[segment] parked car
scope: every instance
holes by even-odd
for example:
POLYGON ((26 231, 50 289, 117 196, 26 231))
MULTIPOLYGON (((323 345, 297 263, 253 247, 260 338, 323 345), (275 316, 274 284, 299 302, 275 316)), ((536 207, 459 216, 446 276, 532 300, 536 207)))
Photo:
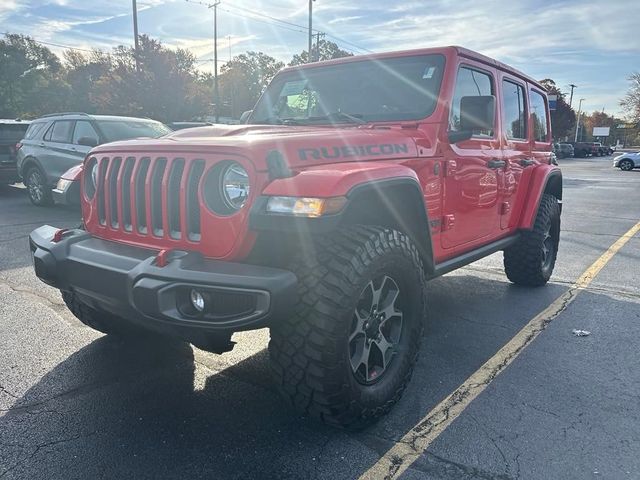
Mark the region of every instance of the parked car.
POLYGON ((68 169, 81 163, 92 148, 103 143, 133 138, 144 137, 156 138, 172 132, 167 126, 159 122, 149 119, 129 117, 97 115, 90 115, 82 113, 58 113, 44 116, 33 121, 28 130, 17 154, 17 167, 19 176, 23 179, 30 199, 35 205, 47 205, 53 202, 52 188, 56 186, 61 177, 68 169))
POLYGON ((78 205, 80 202, 80 184, 79 180, 82 172, 83 166, 81 163, 72 167, 64 173, 61 176, 52 192, 54 203, 64 205, 78 205))
POLYGON ((554 143, 554 152, 558 158, 563 158, 574 157, 574 147, 569 143, 554 143))
POLYGON ((594 152, 597 152, 597 148, 595 148, 591 142, 570 142, 574 149, 574 157, 586 157, 594 154, 594 152))
POLYGON ((613 166, 619 168, 624 171, 630 171, 636 168, 640 168, 640 151, 638 152, 628 153, 624 153, 614 158, 613 166))
POLYGON ((600 156, 607 156, 613 154, 615 150, 612 147, 601 144, 603 143, 598 142, 594 142, 593 144, 598 150, 599 157, 600 156))
POLYGON ((29 126, 30 122, 17 119, 0 119, 0 184, 12 184, 19 180, 16 164, 16 152, 21 146, 20 142, 29 126))
POLYGON ((444 47, 347 58, 286 68, 276 74, 243 126, 222 125, 178 131, 160 140, 132 140, 95 147, 86 158, 81 176, 83 228, 67 230, 45 225, 31 232, 29 241, 37 277, 61 291, 64 301, 81 322, 96 330, 135 341, 151 331, 189 341, 201 348, 220 353, 233 349, 232 333, 243 330, 270 327, 270 357, 278 388, 302 413, 336 426, 365 426, 389 411, 402 395, 415 364, 429 310, 426 281, 501 250, 507 278, 515 284, 540 287, 548 282, 556 262, 561 222, 562 172, 553 163, 551 126, 546 89, 533 78, 481 54, 459 47, 444 47), (502 137, 518 147, 502 149, 502 137))

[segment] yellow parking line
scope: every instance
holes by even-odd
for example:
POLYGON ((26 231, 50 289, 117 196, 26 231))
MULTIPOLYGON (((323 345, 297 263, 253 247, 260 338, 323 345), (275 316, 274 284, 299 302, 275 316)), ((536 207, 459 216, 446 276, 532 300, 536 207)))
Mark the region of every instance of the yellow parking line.
POLYGON ((581 291, 587 287, 601 270, 630 239, 640 231, 640 221, 622 236, 584 272, 568 290, 526 324, 515 336, 453 392, 442 401, 410 430, 367 471, 360 476, 360 480, 381 478, 388 479, 397 478, 414 462, 420 457, 434 440, 448 427, 491 382, 499 374, 544 330, 549 323, 565 310, 581 291))

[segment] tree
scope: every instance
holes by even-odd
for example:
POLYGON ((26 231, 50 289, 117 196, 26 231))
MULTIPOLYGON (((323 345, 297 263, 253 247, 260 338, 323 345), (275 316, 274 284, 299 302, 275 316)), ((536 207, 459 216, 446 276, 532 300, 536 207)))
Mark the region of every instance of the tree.
POLYGON ((546 88, 548 94, 555 95, 557 96, 557 100, 556 109, 550 112, 551 114, 551 125, 554 138, 559 139, 566 137, 568 137, 575 128, 576 122, 576 112, 566 103, 565 98, 566 94, 562 93, 555 83, 552 79, 544 79, 539 82, 546 88))
POLYGON ((272 57, 261 52, 250 51, 234 57, 221 68, 220 83, 220 96, 222 101, 231 115, 237 118, 245 111, 253 108, 263 90, 279 70, 284 67, 284 63, 279 61, 272 57))
MULTIPOLYGON (((353 53, 340 49, 336 43, 321 39, 316 46, 313 56, 314 61, 322 61, 351 56, 353 56, 353 53)), ((288 66, 294 66, 308 63, 309 57, 307 50, 303 50, 300 54, 295 54, 288 66)))
POLYGON ((14 34, 8 34, 4 40, 0 40, 0 117, 14 117, 26 115, 35 115, 56 109, 59 105, 63 104, 69 93, 68 88, 60 74, 61 64, 58 58, 47 48, 40 45, 28 36, 14 34))
POLYGON ((162 46, 161 42, 142 34, 139 40, 139 51, 138 56, 140 71, 136 71, 135 52, 133 48, 121 46, 115 48, 111 56, 111 67, 95 83, 90 95, 91 103, 102 113, 106 113, 137 116, 147 116, 163 121, 190 119, 208 112, 212 97, 209 88, 201 82, 202 78, 195 68, 195 56, 186 50, 180 49, 173 51, 162 46))
POLYGON ((640 122, 640 72, 633 72, 628 78, 631 84, 626 94, 620 102, 620 105, 629 116, 633 122, 640 122))

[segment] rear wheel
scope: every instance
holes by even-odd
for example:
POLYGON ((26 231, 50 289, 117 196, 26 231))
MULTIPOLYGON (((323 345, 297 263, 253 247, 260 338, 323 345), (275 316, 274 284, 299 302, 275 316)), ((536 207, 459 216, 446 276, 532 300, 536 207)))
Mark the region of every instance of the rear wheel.
POLYGON ((623 159, 618 164, 620 169, 624 171, 630 171, 634 168, 634 164, 631 160, 627 159, 623 159))
POLYGON ((51 205, 53 201, 51 188, 47 185, 46 178, 42 171, 37 167, 30 167, 25 177, 25 184, 30 201, 35 205, 42 206, 51 205))
POLYGON ((517 243, 508 248, 504 252, 504 262, 505 272, 510 281, 516 284, 530 286, 540 286, 546 284, 552 273, 555 263, 558 249, 560 229, 560 209, 557 199, 552 195, 544 194, 540 203, 534 227, 531 231, 523 231, 517 243))
POLYGON ((410 378, 417 356, 425 318, 425 282, 421 260, 413 243, 403 233, 381 227, 355 226, 337 234, 317 241, 310 252, 308 248, 295 258, 290 267, 296 274, 299 282, 299 301, 293 316, 272 327, 269 348, 274 373, 284 396, 302 413, 333 425, 349 427, 364 426, 388 412, 401 396, 410 378))

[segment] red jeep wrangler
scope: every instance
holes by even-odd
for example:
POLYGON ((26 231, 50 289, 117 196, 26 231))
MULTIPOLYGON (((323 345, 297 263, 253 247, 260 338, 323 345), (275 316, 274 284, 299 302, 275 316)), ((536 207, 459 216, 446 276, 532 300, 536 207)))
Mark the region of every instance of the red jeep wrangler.
POLYGON ((506 276, 517 285, 545 285, 553 270, 559 241, 562 188, 561 171, 552 164, 550 123, 545 90, 536 81, 503 64, 463 48, 448 47, 350 58, 284 69, 275 77, 255 106, 246 125, 205 127, 180 131, 159 139, 116 142, 95 147, 85 160, 81 184, 83 228, 66 231, 44 225, 30 234, 36 276, 60 290, 67 305, 82 322, 102 332, 134 337, 149 332, 178 337, 208 351, 221 352, 232 349, 231 334, 235 331, 270 327, 269 349, 274 372, 283 393, 301 411, 336 425, 362 425, 387 412, 403 393, 415 363, 428 310, 426 281, 502 249, 506 276))

